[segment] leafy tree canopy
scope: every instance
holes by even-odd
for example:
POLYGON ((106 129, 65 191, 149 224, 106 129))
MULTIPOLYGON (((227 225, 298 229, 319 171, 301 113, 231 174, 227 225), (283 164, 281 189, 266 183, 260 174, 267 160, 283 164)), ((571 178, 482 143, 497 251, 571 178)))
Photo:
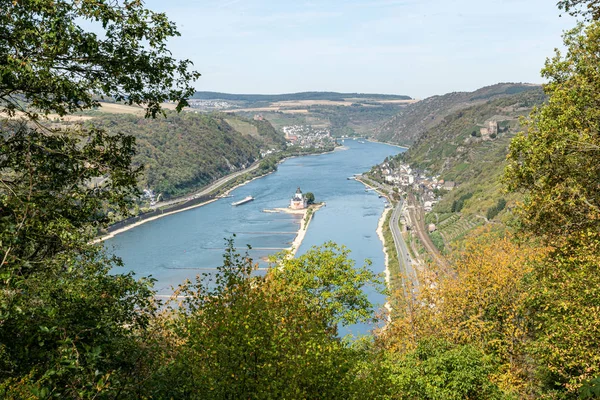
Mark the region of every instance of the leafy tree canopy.
POLYGON ((560 0, 557 4, 559 9, 563 10, 569 14, 573 16, 582 16, 589 20, 591 19, 596 20, 600 19, 600 1, 596 0, 560 0))
POLYGON ((597 74, 597 67, 600 61, 600 23, 595 22, 586 27, 581 25, 565 34, 566 55, 557 51, 555 57, 548 60, 541 74, 550 81, 544 88, 550 98, 549 102, 532 113, 532 119, 525 130, 511 141, 505 178, 510 190, 523 190, 528 197, 520 211, 524 228, 552 239, 583 231, 597 234, 600 223, 600 169, 597 161, 600 157, 600 81, 597 74))
POLYGON ((173 346, 170 352, 176 361, 159 366, 152 391, 159 398, 196 398, 209 399, 242 398, 363 398, 371 389, 364 383, 370 379, 369 367, 360 365, 360 359, 366 356, 366 352, 348 345, 336 335, 337 315, 353 320, 355 315, 369 314, 371 306, 363 292, 353 288, 362 287, 371 281, 373 275, 352 267, 347 252, 331 244, 312 249, 296 261, 287 259, 283 254, 279 262, 263 276, 253 274, 255 267, 251 258, 236 252, 231 241, 218 272, 180 286, 176 299, 181 302, 171 309, 167 324, 173 346), (312 266, 301 272, 301 266, 312 266), (362 374, 356 370, 367 368, 362 374))
MULTIPOLYGON (((186 98, 195 92, 189 83, 200 75, 190 69, 190 60, 176 61, 166 47, 167 39, 180 35, 174 24, 167 19, 166 15, 145 9, 142 1, 136 0, 117 2, 109 0, 83 0, 79 1, 53 0, 26 0, 22 1, 0 0, 0 57, 3 61, 0 67, 0 110, 12 115, 18 110, 25 111, 22 100, 41 114, 56 113, 62 116, 71 112, 98 106, 95 96, 108 96, 128 104, 144 104, 149 115, 155 116, 161 109, 160 102, 175 101, 179 111, 187 104, 186 98), (82 26, 91 26, 93 30, 87 30, 82 26)), ((35 117, 36 113, 29 108, 28 114, 35 117)))
POLYGON ((281 267, 272 269, 272 276, 290 286, 307 293, 308 297, 314 302, 313 306, 326 313, 331 325, 341 323, 345 325, 368 321, 373 315, 372 307, 364 290, 367 285, 373 285, 381 290, 383 284, 369 268, 370 263, 360 268, 355 268, 354 263, 349 257, 349 250, 343 246, 339 246, 332 242, 328 242, 319 248, 312 249, 300 257, 291 259, 284 254, 272 261, 281 267))
MULTIPOLYGON (((598 318, 596 310, 600 307, 598 288, 600 249, 600 148, 600 79, 597 72, 600 59, 600 22, 592 21, 588 26, 580 25, 565 34, 564 41, 567 49, 564 55, 558 51, 554 57, 548 60, 542 72, 549 82, 544 88, 549 97, 548 103, 532 113, 527 129, 516 137, 510 145, 505 179, 510 189, 525 191, 525 201, 518 208, 522 230, 541 238, 553 247, 545 259, 536 263, 529 278, 531 287, 526 305, 531 322, 534 354, 545 391, 574 399, 581 388, 582 395, 597 390, 594 379, 600 374, 599 363, 598 318)), ((564 2, 569 8, 585 2, 564 2)), ((590 13, 595 10, 596 2, 589 2, 590 13)))
POLYGON ((109 208, 126 212, 135 191, 137 169, 131 166, 136 144, 133 137, 96 128, 39 124, 39 116, 55 113, 61 116, 98 105, 97 98, 108 96, 128 104, 139 104, 146 107, 148 116, 156 116, 161 110, 160 102, 176 101, 178 110, 185 105, 185 97, 194 91, 189 82, 199 75, 189 69, 191 62, 174 60, 166 48, 167 39, 178 34, 175 27, 165 16, 145 9, 141 1, 82 0, 78 1, 44 0, 0 1, 0 112, 9 117, 0 122, 0 398, 114 398, 135 392, 136 380, 144 374, 133 374, 147 354, 142 348, 144 332, 154 311, 149 280, 137 280, 130 274, 122 275, 108 273, 119 261, 103 255, 100 247, 90 243, 98 227, 107 221, 103 211, 109 208))

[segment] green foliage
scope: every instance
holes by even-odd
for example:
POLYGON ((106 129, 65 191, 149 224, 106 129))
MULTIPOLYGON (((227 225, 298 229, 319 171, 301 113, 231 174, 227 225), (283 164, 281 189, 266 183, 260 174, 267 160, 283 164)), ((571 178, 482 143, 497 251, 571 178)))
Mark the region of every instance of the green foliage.
POLYGON ((486 213, 486 217, 488 220, 492 219, 498 215, 505 208, 506 204, 506 200, 502 198, 500 199, 499 199, 496 205, 492 207, 488 208, 487 212, 486 213))
POLYGON ((260 157, 260 151, 263 141, 252 137, 242 135, 236 131, 224 120, 218 116, 189 113, 178 114, 170 111, 165 118, 151 120, 129 115, 105 114, 91 121, 91 125, 105 129, 111 133, 126 132, 136 139, 136 155, 133 160, 133 164, 144 168, 139 180, 141 187, 148 187, 167 198, 188 193, 192 190, 206 185, 226 175, 249 166, 260 157))
POLYGON ((592 399, 596 398, 596 399, 600 397, 600 377, 588 381, 584 384, 580 390, 579 395, 579 399, 592 399))
POLYGON ((307 203, 310 204, 314 204, 315 200, 315 197, 313 193, 312 192, 308 192, 306 193, 305 194, 305 198, 307 199, 307 203))
POLYGON ((108 222, 100 211, 106 202, 125 212, 131 194, 135 187, 136 170, 131 165, 134 142, 132 138, 120 135, 108 136, 101 130, 80 131, 74 130, 55 131, 50 135, 29 127, 25 123, 5 121, 0 127, 5 134, 0 137, 0 169, 2 186, 0 193, 0 238, 3 267, 21 276, 27 276, 30 271, 37 269, 37 265, 65 251, 77 251, 82 244, 93 237, 93 228, 108 222), (104 175, 105 182, 98 187, 92 187, 90 180, 104 175))
POLYGON ((259 168, 261 171, 266 172, 277 170, 277 166, 279 161, 277 156, 268 156, 266 157, 260 161, 259 168))
POLYGON ((470 192, 463 195, 452 203, 451 212, 460 212, 464 206, 464 202, 469 199, 473 197, 473 193, 470 192))
POLYGON ((0 190, 0 332, 0 394, 8 398, 19 398, 52 393, 54 397, 83 398, 98 394, 113 396, 117 393, 130 393, 131 387, 140 376, 133 375, 142 356, 140 334, 153 312, 150 287, 152 282, 147 280, 136 281, 132 275, 108 274, 111 268, 118 265, 118 261, 105 257, 96 246, 89 244, 98 227, 108 222, 102 210, 105 205, 125 211, 135 187, 136 170, 131 166, 134 140, 121 135, 110 136, 99 130, 56 130, 49 134, 19 122, 5 121, 2 126, 3 135, 0 139, 0 174, 3 186, 0 190), (103 182, 96 185, 90 183, 99 176, 104 176, 103 182))
POLYGON ((150 280, 137 281, 131 274, 108 273, 119 262, 103 255, 99 248, 89 243, 97 229, 108 222, 103 209, 126 212, 135 193, 137 170, 132 164, 135 140, 129 135, 109 134, 99 128, 47 128, 37 121, 40 114, 56 113, 60 115, 97 106, 98 97, 108 96, 128 104, 143 104, 149 117, 161 112, 160 102, 174 100, 179 110, 186 104, 185 97, 193 91, 189 81, 199 75, 189 70, 190 62, 174 60, 164 45, 169 38, 179 34, 166 16, 143 9, 143 2, 77 1, 1 1, 0 32, 0 110, 13 117, 20 110, 28 121, 2 120, 0 124, 0 359, 0 396, 6 398, 109 398, 138 396, 139 382, 144 380, 148 349, 144 344, 146 329, 154 313, 150 280), (82 20, 94 25, 97 33, 85 31, 81 26, 82 20))
POLYGON ((415 350, 401 358, 391 367, 392 385, 397 394, 399 399, 457 400, 462 399, 499 399, 504 398, 498 387, 489 381, 488 375, 493 369, 493 362, 474 346, 466 345, 455 346, 443 341, 430 339, 421 341, 415 350))
POLYGON ((442 235, 437 231, 436 231, 429 234, 430 238, 434 245, 439 251, 443 251, 445 247, 445 244, 442 235))
POLYGON ((28 115, 55 113, 62 115, 78 110, 88 109, 99 104, 94 95, 107 96, 127 104, 145 105, 148 115, 154 116, 161 111, 160 102, 175 101, 179 111, 188 103, 184 100, 195 91, 189 83, 200 75, 190 70, 191 61, 176 61, 165 46, 169 38, 180 35, 174 24, 162 14, 145 9, 142 2, 128 1, 118 5, 108 0, 74 2, 62 0, 44 0, 20 2, 2 0, 0 19, 2 38, 0 42, 1 73, 0 94, 0 110, 13 115, 16 110, 23 110, 19 100, 24 99, 29 105, 28 115), (81 20, 89 21, 96 29, 94 33, 81 28, 81 20))
POLYGON ((114 262, 91 250, 81 254, 56 256, 43 262, 43 266, 23 277, 16 274, 3 274, 0 298, 0 316, 3 322, 0 328, 0 350, 2 354, 0 378, 0 398, 31 398, 46 393, 58 398, 112 398, 120 393, 132 395, 137 392, 135 387, 145 376, 139 365, 148 355, 143 340, 143 333, 153 313, 149 280, 136 281, 132 275, 109 274, 114 262))
POLYGON ((576 393, 585 382, 600 376, 600 328, 600 317, 597 312, 600 302, 600 247, 598 238, 582 232, 567 245, 564 245, 550 253, 547 258, 535 265, 534 273, 529 280, 530 288, 527 309, 531 316, 530 322, 533 329, 534 340, 531 345, 533 354, 537 362, 539 374, 546 390, 559 392, 566 398, 576 398, 576 393))
POLYGON ((322 311, 332 326, 338 323, 345 325, 368 321, 372 318, 373 310, 363 289, 367 284, 378 285, 375 287, 382 291, 382 283, 368 267, 370 263, 360 268, 355 268, 354 263, 348 256, 350 251, 344 247, 329 242, 318 248, 314 248, 297 258, 288 258, 285 253, 271 261, 282 266, 273 270, 273 276, 287 285, 303 292, 314 302, 313 306, 322 311))
POLYGON ((532 120, 526 127, 526 131, 519 134, 511 143, 506 172, 506 180, 510 190, 526 191, 527 196, 521 211, 522 222, 527 229, 537 234, 551 237, 571 234, 586 230, 596 231, 600 222, 600 187, 598 183, 598 165, 597 160, 600 155, 600 138, 597 133, 600 128, 600 82, 594 69, 600 52, 600 22, 595 22, 587 27, 580 26, 565 34, 566 53, 563 57, 558 51, 554 58, 547 61, 542 75, 550 81, 544 88, 551 100, 544 106, 532 113, 532 120))
MULTIPOLYGON (((532 112, 531 120, 511 144, 505 176, 509 189, 525 192, 525 201, 517 207, 521 231, 538 238, 553 248, 544 260, 536 263, 529 279, 531 287, 527 305, 531 321, 533 342, 531 346, 535 356, 544 391, 558 398, 576 398, 579 393, 590 395, 586 383, 599 376, 600 345, 598 327, 600 323, 596 310, 600 307, 599 278, 600 254, 600 187, 598 183, 598 170, 600 113, 599 106, 600 80, 596 71, 600 49, 600 22, 593 22, 587 26, 581 25, 565 34, 564 39, 567 50, 563 56, 558 50, 554 58, 548 60, 542 72, 549 82, 544 87, 550 98, 548 103, 532 112)), ((560 2, 567 9, 582 2, 560 2)), ((596 13, 593 6, 589 10, 596 13)))
POLYGON ((600 19, 600 2, 597 0, 560 0, 557 4, 559 9, 563 10, 573 16, 582 16, 588 20, 596 20, 600 19))
POLYGON ((357 398, 369 388, 362 382, 370 377, 369 366, 359 363, 367 354, 364 349, 349 346, 336 336, 337 315, 356 319, 350 315, 367 313, 370 305, 364 301, 364 295, 351 289, 364 285, 370 277, 361 271, 351 269, 351 262, 346 259, 347 252, 339 252, 332 244, 312 251, 295 261, 284 257, 277 260, 285 265, 277 265, 264 276, 252 275, 255 266, 250 258, 235 252, 231 241, 224 257, 224 262, 215 275, 181 286, 179 292, 183 303, 171 309, 172 330, 179 338, 174 349, 174 360, 157 371, 152 392, 159 398, 187 398, 210 399, 238 398, 357 398), (313 267, 306 271, 299 271, 294 267, 300 264, 313 267))

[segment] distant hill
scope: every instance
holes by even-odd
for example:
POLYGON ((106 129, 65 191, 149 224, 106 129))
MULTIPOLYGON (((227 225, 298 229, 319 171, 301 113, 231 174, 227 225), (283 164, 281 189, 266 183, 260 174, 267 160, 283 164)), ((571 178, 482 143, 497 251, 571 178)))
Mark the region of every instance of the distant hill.
POLYGON ((515 83, 500 83, 495 85, 485 87, 472 92, 454 92, 443 95, 430 97, 418 102, 408 105, 399 111, 399 113, 376 129, 374 136, 377 140, 404 145, 410 145, 420 138, 426 131, 440 124, 445 117, 454 112, 479 104, 483 104, 491 100, 524 92, 540 90, 538 85, 515 83))
POLYGON ((348 98, 365 99, 398 100, 411 100, 411 96, 401 95, 379 94, 357 93, 321 92, 305 92, 285 94, 231 94, 227 93, 202 91, 194 93, 193 99, 208 100, 224 100, 235 101, 258 102, 296 101, 299 100, 329 100, 336 101, 348 98))

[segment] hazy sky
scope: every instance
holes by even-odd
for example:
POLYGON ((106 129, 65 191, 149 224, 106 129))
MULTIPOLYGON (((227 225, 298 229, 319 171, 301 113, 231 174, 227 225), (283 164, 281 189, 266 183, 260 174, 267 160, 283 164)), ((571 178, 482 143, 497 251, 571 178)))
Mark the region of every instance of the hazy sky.
POLYGON ((235 93, 280 93, 306 91, 368 92, 405 94, 418 98, 455 91, 472 90, 498 82, 542 82, 539 72, 546 58, 562 43, 561 33, 575 25, 573 18, 560 15, 554 0, 316 0, 312 1, 294 0, 149 0, 145 3, 151 9, 163 11, 179 26, 182 37, 171 40, 170 47, 176 57, 191 59, 202 76, 196 83, 197 89, 235 93))

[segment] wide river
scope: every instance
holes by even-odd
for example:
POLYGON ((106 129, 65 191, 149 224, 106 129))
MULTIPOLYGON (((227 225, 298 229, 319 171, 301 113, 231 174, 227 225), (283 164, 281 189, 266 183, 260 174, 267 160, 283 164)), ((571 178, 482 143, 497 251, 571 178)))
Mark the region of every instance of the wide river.
MULTIPOLYGON (((319 155, 291 158, 280 164, 276 172, 240 187, 232 192, 233 197, 222 199, 206 205, 149 222, 122 233, 105 242, 107 248, 122 259, 125 267, 121 271, 133 271, 140 276, 151 276, 157 280, 155 288, 159 294, 167 295, 173 292, 171 286, 176 286, 187 278, 194 279, 197 274, 213 271, 221 262, 226 238, 231 238, 235 232, 235 245, 242 250, 248 243, 253 249, 248 253, 264 267, 262 260, 268 255, 290 246, 299 228, 299 217, 283 213, 267 213, 262 210, 287 207, 298 186, 304 192, 314 192, 316 202, 327 202, 315 215, 297 254, 305 253, 310 247, 332 241, 349 248, 357 265, 363 265, 365 259, 371 260, 371 269, 377 273, 385 270, 382 244, 376 233, 378 221, 384 209, 385 201, 372 191, 365 191, 365 185, 346 177, 367 171, 374 165, 382 162, 387 156, 396 155, 404 149, 379 143, 345 140, 345 150, 319 155), (256 200, 237 207, 231 206, 231 202, 242 199, 251 194, 256 200)), ((386 300, 372 289, 368 295, 372 302, 381 306, 386 300)))

